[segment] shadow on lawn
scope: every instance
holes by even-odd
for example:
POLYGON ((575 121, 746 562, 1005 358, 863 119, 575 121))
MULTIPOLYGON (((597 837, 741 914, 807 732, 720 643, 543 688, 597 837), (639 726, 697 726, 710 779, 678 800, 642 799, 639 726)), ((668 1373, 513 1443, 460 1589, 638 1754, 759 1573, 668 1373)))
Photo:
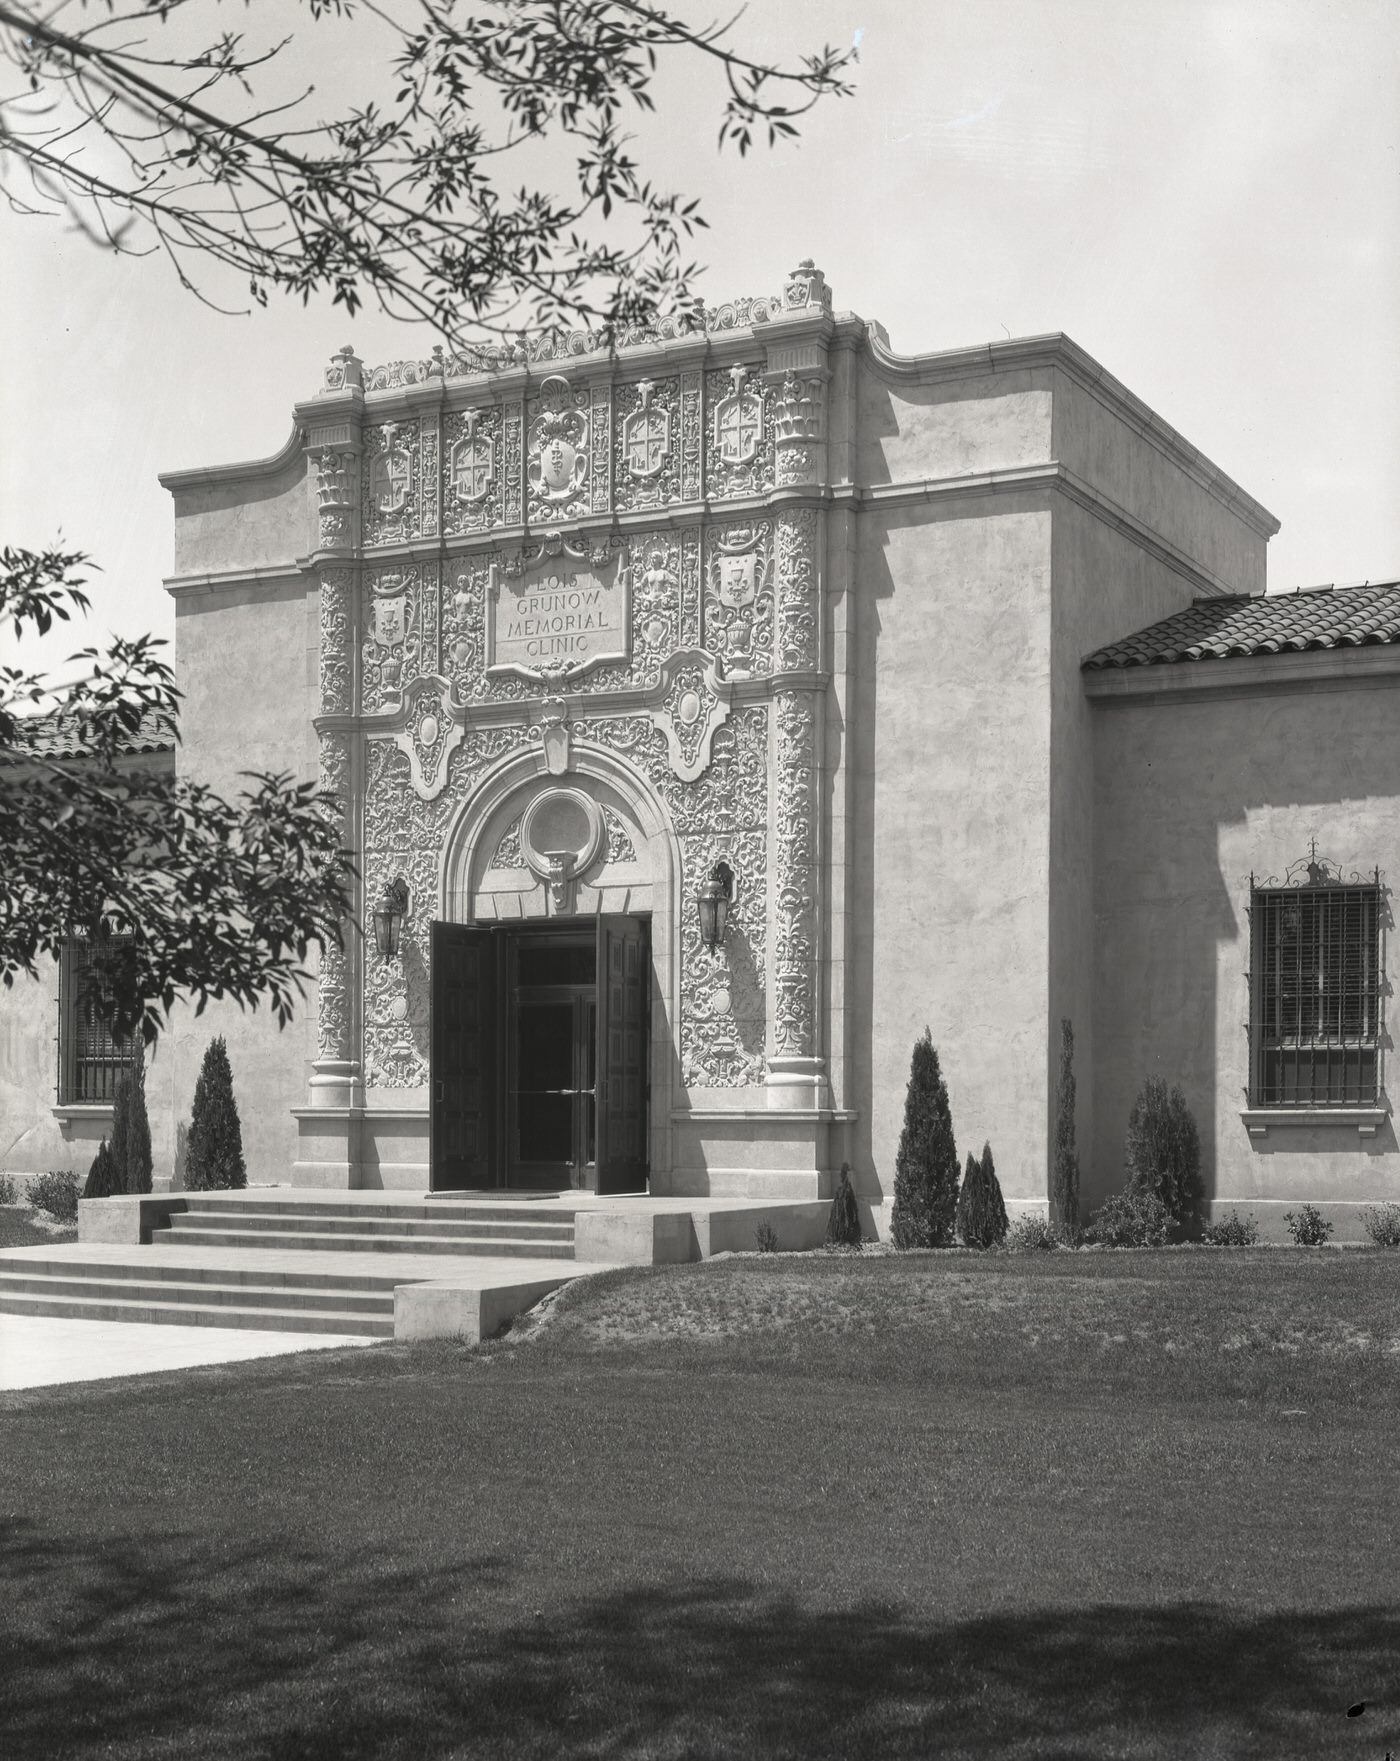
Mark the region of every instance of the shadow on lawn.
POLYGON ((405 1571, 386 1555, 301 1556, 267 1546, 191 1548, 179 1539, 81 1548, 11 1530, 4 1552, 7 1640, 0 1709, 5 1754, 38 1758, 110 1750, 121 1757, 211 1755, 313 1761, 452 1756, 792 1756, 968 1754, 1057 1758, 1120 1755, 1270 1757, 1355 1754, 1380 1760, 1400 1729, 1392 1711, 1400 1694, 1400 1613, 1390 1608, 1254 1616, 1205 1604, 1050 1610, 939 1623, 875 1605, 816 1610, 736 1580, 623 1586, 591 1599, 541 1608, 500 1558, 450 1559, 430 1575, 405 1571), (1371 1702, 1366 1720, 1346 1720, 1348 1701, 1371 1702))

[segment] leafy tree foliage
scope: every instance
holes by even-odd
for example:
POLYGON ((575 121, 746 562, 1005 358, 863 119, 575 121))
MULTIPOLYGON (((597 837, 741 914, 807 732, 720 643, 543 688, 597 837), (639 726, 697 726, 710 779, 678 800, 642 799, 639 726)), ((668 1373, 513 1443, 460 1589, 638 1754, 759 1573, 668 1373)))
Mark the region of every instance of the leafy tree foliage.
POLYGON ((945 1246, 951 1244, 959 1182, 959 1168, 947 1091, 928 1028, 913 1049, 903 1126, 896 1157, 895 1191, 891 1229, 893 1242, 900 1248, 945 1246))
POLYGON ((851 1182, 849 1164, 843 1162, 838 1183, 832 1201, 825 1238, 827 1246, 847 1246, 860 1247, 864 1238, 856 1196, 851 1182))
POLYGON ((1003 1197, 995 1171, 990 1144, 986 1142, 980 1161, 969 1152, 956 1210, 956 1229, 959 1239, 968 1246, 984 1249, 999 1245, 1007 1237, 1008 1221, 1003 1197))
POLYGON ((232 1073, 223 1036, 214 1038, 207 1049, 196 1086, 186 1152, 185 1183, 188 1190, 218 1190, 246 1187, 246 1169, 242 1149, 241 1126, 233 1092, 232 1073))
POLYGON ((1076 1083, 1073 1071, 1073 1029, 1069 1018, 1061 1020, 1061 1049, 1056 1101, 1054 1154, 1051 1184, 1051 1222, 1071 1246, 1079 1233, 1079 1192, 1080 1174, 1075 1132, 1076 1083))
POLYGON ((84 1198, 103 1198, 115 1195, 124 1189, 118 1182, 117 1170, 108 1142, 104 1137, 90 1167, 82 1193, 84 1198))
MULTIPOLYGON (((82 933, 92 951, 99 1009, 119 1036, 139 1028, 146 1042, 155 1039, 178 993, 193 998, 198 1013, 214 997, 253 1007, 265 996, 279 1025, 285 1024, 308 975, 304 965, 310 945, 339 941, 354 868, 315 786, 272 775, 251 775, 249 788, 231 803, 203 784, 133 767, 124 754, 138 729, 154 725, 174 732, 180 694, 153 638, 117 639, 105 653, 89 647, 73 657, 81 676, 61 686, 14 665, 0 667, 0 848, 6 853, 0 885, 0 977, 8 987, 21 972, 36 977, 41 955, 57 956, 65 940, 82 933), (81 759, 55 757, 35 735, 54 722, 74 734, 81 759), (48 710, 48 723, 29 712, 48 710)), ((89 606, 78 573, 86 558, 54 549, 41 555, 7 549, 0 553, 0 617, 19 639, 30 629, 41 633, 89 606)))
POLYGON ((1199 1132, 1179 1085, 1169 1090, 1161 1077, 1148 1078, 1132 1107, 1127 1130, 1125 1161, 1129 1188, 1156 1194, 1175 1223, 1187 1228, 1197 1215, 1204 1192, 1201 1174, 1199 1132))
POLYGON ((211 262, 232 270, 259 304, 275 289, 305 298, 325 290, 351 313, 367 291, 391 314, 424 319, 455 344, 466 326, 507 336, 525 324, 546 329, 598 321, 607 331, 686 309, 692 265, 683 256, 701 219, 694 202, 654 188, 634 155, 625 117, 654 110, 653 80, 668 53, 714 67, 723 93, 718 141, 744 153, 759 135, 772 143, 796 135, 798 119, 825 95, 845 93, 854 52, 825 48, 784 67, 748 58, 729 44, 730 24, 694 27, 647 0, 441 0, 418 7, 401 0, 308 0, 300 39, 248 9, 246 30, 230 30, 208 0, 113 0, 59 9, 24 0, 0 0, 0 50, 17 77, 0 99, 0 150, 12 205, 63 214, 115 249, 162 249, 186 285, 196 289, 211 262), (354 33, 357 101, 319 118, 286 82, 289 50, 307 59, 348 26, 354 33), (538 175, 542 148, 570 170, 559 193, 513 179, 538 175))

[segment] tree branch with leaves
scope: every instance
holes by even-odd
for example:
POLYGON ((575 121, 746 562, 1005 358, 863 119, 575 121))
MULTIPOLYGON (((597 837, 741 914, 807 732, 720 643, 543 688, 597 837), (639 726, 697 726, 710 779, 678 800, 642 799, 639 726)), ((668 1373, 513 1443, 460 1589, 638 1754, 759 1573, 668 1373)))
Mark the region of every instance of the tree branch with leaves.
POLYGON ((757 139, 787 140, 822 97, 847 93, 855 51, 825 48, 784 67, 746 57, 731 45, 733 21, 695 27, 646 0, 499 0, 490 5, 408 0, 303 0, 305 29, 348 23, 383 34, 393 78, 379 99, 313 119, 309 91, 280 102, 267 89, 295 40, 210 29, 211 0, 80 0, 60 9, 0 0, 0 51, 14 72, 10 91, 0 91, 0 182, 13 207, 64 213, 97 240, 122 251, 163 250, 185 286, 200 293, 210 261, 238 273, 259 305, 276 289, 306 299, 325 292, 352 314, 368 294, 392 315, 425 320, 456 347, 477 335, 594 325, 606 332, 685 309, 696 265, 685 256, 702 219, 696 201, 656 189, 643 173, 624 120, 654 110, 653 88, 663 57, 676 54, 713 67, 722 78, 719 144, 746 153, 757 139), (559 191, 506 183, 521 155, 542 142, 572 153, 572 179, 559 191))
MULTIPOLYGON (((353 862, 340 843, 338 817, 313 785, 277 775, 249 774, 249 786, 236 800, 128 757, 138 733, 155 726, 174 740, 180 695, 155 639, 145 637, 75 654, 83 673, 61 684, 11 665, 0 668, 0 848, 6 852, 0 898, 0 978, 8 988, 21 973, 36 978, 41 956, 57 958, 65 942, 81 936, 93 953, 99 1011, 119 1036, 139 1030, 148 1042, 157 1038, 178 995, 193 999, 198 1013, 214 998, 254 1007, 264 998, 282 1026, 311 975, 305 965, 311 947, 339 941, 352 904, 353 862)), ((43 632, 89 607, 79 573, 87 559, 58 549, 39 554, 6 549, 0 553, 0 618, 19 639, 29 630, 43 632)))

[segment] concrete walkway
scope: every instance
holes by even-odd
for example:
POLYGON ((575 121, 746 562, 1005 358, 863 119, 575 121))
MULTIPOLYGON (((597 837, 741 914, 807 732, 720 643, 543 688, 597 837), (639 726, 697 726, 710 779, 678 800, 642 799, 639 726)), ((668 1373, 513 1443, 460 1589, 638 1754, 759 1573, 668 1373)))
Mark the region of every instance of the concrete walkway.
POLYGON ((79 1320, 0 1314, 0 1391, 93 1381, 333 1347, 370 1347, 379 1341, 353 1336, 79 1320))

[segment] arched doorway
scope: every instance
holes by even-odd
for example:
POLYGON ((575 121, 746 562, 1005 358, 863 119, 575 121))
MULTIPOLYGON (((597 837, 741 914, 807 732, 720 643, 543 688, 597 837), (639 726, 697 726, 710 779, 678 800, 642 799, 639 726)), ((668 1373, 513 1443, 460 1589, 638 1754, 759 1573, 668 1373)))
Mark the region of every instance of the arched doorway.
POLYGON ((534 755, 502 765, 464 805, 448 842, 440 919, 433 924, 431 952, 431 1181, 434 1189, 646 1191, 653 1159, 652 1103, 656 1065, 670 1078, 669 1039, 653 1033, 653 1020, 674 1018, 665 1005, 673 962, 672 841, 662 810, 611 753, 586 769, 588 753, 576 750, 569 775, 550 774, 534 755))

